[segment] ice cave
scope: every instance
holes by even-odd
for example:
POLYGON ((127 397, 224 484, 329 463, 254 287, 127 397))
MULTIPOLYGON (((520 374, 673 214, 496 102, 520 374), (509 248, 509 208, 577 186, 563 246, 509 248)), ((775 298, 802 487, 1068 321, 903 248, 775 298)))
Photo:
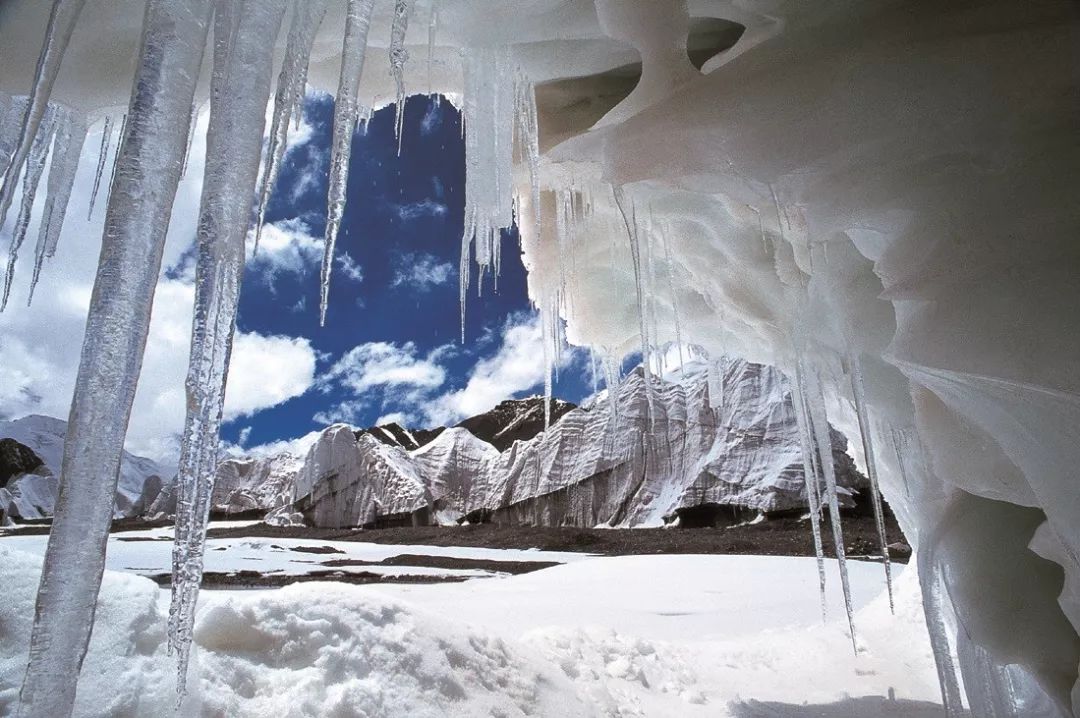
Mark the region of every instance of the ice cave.
MULTIPOLYGON (((1 306, 34 321, 54 263, 79 244, 98 255, 66 427, 50 440, 55 462, 43 559, 15 550, 24 533, 0 537, 0 651, 0 713, 28 718, 122 715, 471 716, 1080 716, 1080 201, 1080 4, 1066 0, 8 0, 0 5, 0 221, 9 244, 1 306), (464 144, 463 225, 453 241, 462 342, 475 298, 499 285, 506 233, 515 230, 539 335, 544 397, 533 402, 538 436, 496 447, 462 427, 419 439, 401 425, 379 437, 334 424, 293 464, 222 463, 221 429, 245 263, 270 240, 267 209, 310 90, 330 95, 317 325, 364 323, 328 300, 342 276, 340 231, 358 179, 349 166, 355 132, 391 105, 396 156, 409 159, 408 98, 449 104, 464 144), (540 639, 504 615, 509 634, 474 634, 439 622, 440 610, 481 619, 508 601, 527 613, 540 592, 587 586, 586 562, 515 577, 523 589, 477 603, 458 584, 382 598, 322 582, 226 600, 199 594, 215 549, 207 539, 210 513, 257 474, 241 508, 262 510, 268 524, 310 521, 329 530, 375 523, 483 520, 574 526, 658 526, 663 516, 715 525, 720 506, 758 513, 799 508, 807 541, 807 614, 833 610, 830 639, 810 628, 751 640, 709 669, 727 698, 708 685, 704 655, 629 636, 552 629, 540 639), (181 220, 192 230, 190 339, 176 480, 156 498, 176 520, 166 592, 107 563, 112 517, 149 511, 153 498, 131 483, 140 465, 125 449, 153 311, 159 311, 166 235, 181 220), (552 400, 561 354, 583 350, 605 389, 575 411, 552 400), (843 515, 859 475, 877 563, 846 559, 843 515), (817 662, 853 676, 880 676, 881 701, 846 685, 815 689, 817 662), (892 619, 926 632, 923 664, 892 629, 892 653, 879 654, 874 638, 892 619), (896 701, 892 689, 921 666, 932 672, 934 695, 896 701), (886 513, 915 549, 908 566, 890 565, 886 513), (786 678, 784 705, 761 703, 755 690, 786 678), (82 207, 104 219, 99 236, 85 231, 82 207), (195 182, 197 203, 176 200, 181 182, 195 182), (879 598, 867 607, 852 598, 872 583, 879 598), (771 428, 763 435, 732 429, 761 421, 771 428), (364 482, 339 483, 343 465, 364 482)), ((601 590, 568 612, 619 621, 618 583, 655 569, 650 621, 697 620, 684 639, 758 624, 758 597, 720 615, 679 609, 679 561, 627 555, 601 590)), ((779 557, 732 556, 730 564, 695 563, 694 574, 740 570, 776 597, 788 591, 779 557)), ((26 516, 34 488, 6 489, 11 516, 26 516)))

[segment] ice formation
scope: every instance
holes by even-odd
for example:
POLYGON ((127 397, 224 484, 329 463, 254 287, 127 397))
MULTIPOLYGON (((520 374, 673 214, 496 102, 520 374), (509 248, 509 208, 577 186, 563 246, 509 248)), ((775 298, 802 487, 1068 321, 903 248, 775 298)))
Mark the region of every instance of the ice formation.
POLYGON ((202 557, 218 456, 218 439, 245 255, 245 240, 250 221, 251 199, 255 192, 267 103, 271 90, 273 44, 265 40, 276 37, 286 6, 285 0, 249 0, 218 5, 215 11, 212 92, 207 140, 207 151, 197 236, 198 254, 191 352, 186 386, 187 408, 177 480, 177 505, 169 631, 170 649, 178 654, 178 692, 183 700, 195 609, 202 572, 202 557))
MULTIPOLYGON (((923 587, 950 711, 967 703, 1058 717, 1076 713, 1077 658, 1068 648, 1080 625, 1080 495, 1075 486, 1080 418, 1077 210, 1074 53, 1078 18, 1069 3, 1037 2, 774 3, 652 2, 464 1, 439 6, 439 37, 429 55, 430 89, 462 105, 468 152, 464 255, 497 274, 499 229, 517 220, 533 301, 552 318, 546 337, 598 349, 609 377, 626 353, 650 354, 679 335, 709 351, 775 365, 807 382, 800 402, 811 469, 824 506, 833 502, 827 461, 816 451, 826 418, 851 436, 864 432, 854 446, 912 540, 929 556, 923 587), (1046 620, 971 589, 995 577, 985 564, 966 561, 996 535, 1025 560, 1004 568, 1046 620), (514 166, 515 76, 536 88, 538 189, 514 166), (939 529, 960 523, 973 498, 1003 505, 1001 520, 950 533, 939 529)), ((183 31, 141 45, 136 84, 100 46, 133 34, 108 2, 53 2, 19 0, 0 7, 5 64, 0 91, 32 98, 16 142, 0 137, 11 161, 0 198, 5 216, 49 102, 101 118, 129 106, 128 135, 142 141, 121 143, 61 480, 64 486, 45 569, 23 714, 63 716, 71 698, 96 590, 94 550, 111 514, 112 485, 84 480, 116 467, 142 349, 164 227, 183 157, 203 42, 192 37, 212 2, 149 3, 147 38, 163 13, 174 13, 183 31), (76 18, 111 30, 71 34, 76 18), (48 39, 28 46, 28 27, 48 39)), ((332 2, 314 44, 308 82, 323 89, 338 87, 322 296, 326 297, 334 241, 344 208, 349 140, 360 111, 396 96, 395 79, 384 63, 360 75, 368 24, 380 58, 388 56, 395 6, 332 2)), ((270 47, 254 73, 273 75, 270 47)), ((414 0, 415 17, 434 12, 431 1, 414 0)), ((468 259, 462 265, 462 299, 469 287, 468 259)), ((249 102, 249 93, 219 100, 249 102)))

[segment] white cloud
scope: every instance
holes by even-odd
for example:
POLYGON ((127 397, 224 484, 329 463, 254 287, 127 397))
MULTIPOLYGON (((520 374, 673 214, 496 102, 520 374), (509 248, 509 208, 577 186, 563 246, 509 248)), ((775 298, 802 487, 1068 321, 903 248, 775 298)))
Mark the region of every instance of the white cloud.
POLYGON ((487 411, 502 400, 538 386, 544 381, 543 347, 539 317, 531 317, 522 322, 508 322, 502 333, 502 344, 493 356, 481 360, 474 366, 464 387, 431 399, 424 408, 427 419, 434 424, 451 424, 463 418, 487 411))
POLYGON ((310 267, 321 262, 323 253, 323 239, 311 236, 309 227, 300 218, 292 218, 263 226, 257 252, 254 251, 255 232, 253 228, 247 235, 248 264, 264 273, 270 279, 279 272, 302 274, 310 267))
POLYGON ((430 199, 426 199, 422 201, 404 204, 398 204, 394 206, 398 218, 403 221, 409 221, 428 216, 442 216, 446 214, 447 208, 445 204, 430 199))
POLYGON ((419 356, 416 346, 411 341, 401 345, 385 342, 369 342, 355 347, 341 357, 319 381, 320 388, 326 393, 335 385, 348 389, 358 395, 373 387, 382 386, 408 387, 430 389, 442 385, 446 377, 445 370, 437 364, 437 354, 424 357, 419 356))
POLYGON ((274 441, 248 448, 240 446, 229 446, 229 455, 257 458, 275 456, 282 453, 288 453, 298 457, 304 457, 310 448, 318 439, 321 434, 321 430, 315 430, 295 439, 274 441))
POLYGON ((308 339, 282 336, 268 336, 252 333, 239 333, 235 339, 229 374, 224 411, 226 420, 251 415, 262 409, 277 405, 304 393, 313 385, 315 378, 315 354, 308 339))
POLYGON ((362 268, 347 252, 341 252, 335 259, 342 274, 348 279, 358 283, 363 280, 363 273, 362 268))
POLYGON ((444 285, 452 281, 456 275, 456 269, 450 262, 441 262, 434 255, 407 253, 399 256, 395 262, 395 273, 391 283, 391 287, 406 286, 410 291, 425 292, 436 286, 444 285))
POLYGON ((383 426, 387 424, 394 423, 400 426, 409 426, 414 422, 415 418, 412 414, 398 411, 380 416, 375 422, 375 426, 383 426))

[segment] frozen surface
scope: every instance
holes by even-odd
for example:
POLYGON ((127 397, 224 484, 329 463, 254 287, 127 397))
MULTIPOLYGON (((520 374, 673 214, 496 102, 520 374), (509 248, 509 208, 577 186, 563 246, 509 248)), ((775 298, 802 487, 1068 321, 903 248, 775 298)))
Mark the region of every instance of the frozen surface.
MULTIPOLYGON (((286 704, 295 716, 323 716, 363 708, 369 718, 409 715, 432 716, 620 716, 645 718, 797 716, 804 701, 824 704, 839 714, 875 718, 878 713, 843 713, 868 700, 892 718, 933 716, 936 685, 914 584, 904 571, 898 580, 898 616, 890 618, 887 603, 857 590, 877 581, 877 566, 861 564, 851 569, 860 605, 860 655, 851 657, 842 619, 822 626, 816 608, 816 570, 812 559, 682 556, 586 558, 575 564, 517 577, 403 589, 316 583, 269 591, 206 592, 197 617, 186 716, 261 716, 286 704), (761 713, 769 706, 757 702, 777 703, 778 713, 761 713), (853 704, 849 696, 877 696, 853 704), (886 700, 891 688, 898 701, 886 700)), ((76 716, 159 715, 172 710, 171 662, 166 656, 161 591, 143 578, 107 571, 98 619, 79 692, 76 716)), ((0 605, 0 712, 12 703, 24 656, 29 610, 37 580, 37 559, 0 543, 7 601, 0 605)))

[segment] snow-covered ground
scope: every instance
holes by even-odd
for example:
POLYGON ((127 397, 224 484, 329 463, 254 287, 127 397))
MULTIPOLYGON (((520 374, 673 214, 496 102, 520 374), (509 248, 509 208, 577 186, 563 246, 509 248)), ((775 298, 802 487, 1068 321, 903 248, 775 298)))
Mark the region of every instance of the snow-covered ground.
MULTIPOLYGON (((290 561, 323 558, 269 548, 327 544, 361 560, 376 560, 403 553, 495 559, 566 561, 564 565, 524 575, 453 584, 356 586, 328 583, 298 584, 276 590, 203 592, 197 622, 190 696, 182 716, 539 716, 799 718, 814 716, 855 718, 939 716, 938 690, 913 570, 903 570, 897 582, 897 615, 890 616, 878 565, 853 561, 851 573, 857 608, 858 656, 853 655, 833 566, 829 574, 829 622, 821 624, 814 559, 742 556, 654 556, 598 557, 550 552, 378 545, 318 541, 232 539, 211 541, 207 567, 215 571, 256 566, 261 570, 303 571, 290 561)), ((174 664, 165 652, 166 593, 143 577, 107 570, 94 635, 81 679, 76 716, 158 716, 172 710, 174 664)), ((44 536, 0 537, 0 576, 6 596, 0 604, 0 716, 11 712, 23 674, 44 536)), ((117 541, 120 537, 168 535, 168 529, 111 536, 109 567, 145 561, 155 573, 171 545, 165 541, 117 541)))

